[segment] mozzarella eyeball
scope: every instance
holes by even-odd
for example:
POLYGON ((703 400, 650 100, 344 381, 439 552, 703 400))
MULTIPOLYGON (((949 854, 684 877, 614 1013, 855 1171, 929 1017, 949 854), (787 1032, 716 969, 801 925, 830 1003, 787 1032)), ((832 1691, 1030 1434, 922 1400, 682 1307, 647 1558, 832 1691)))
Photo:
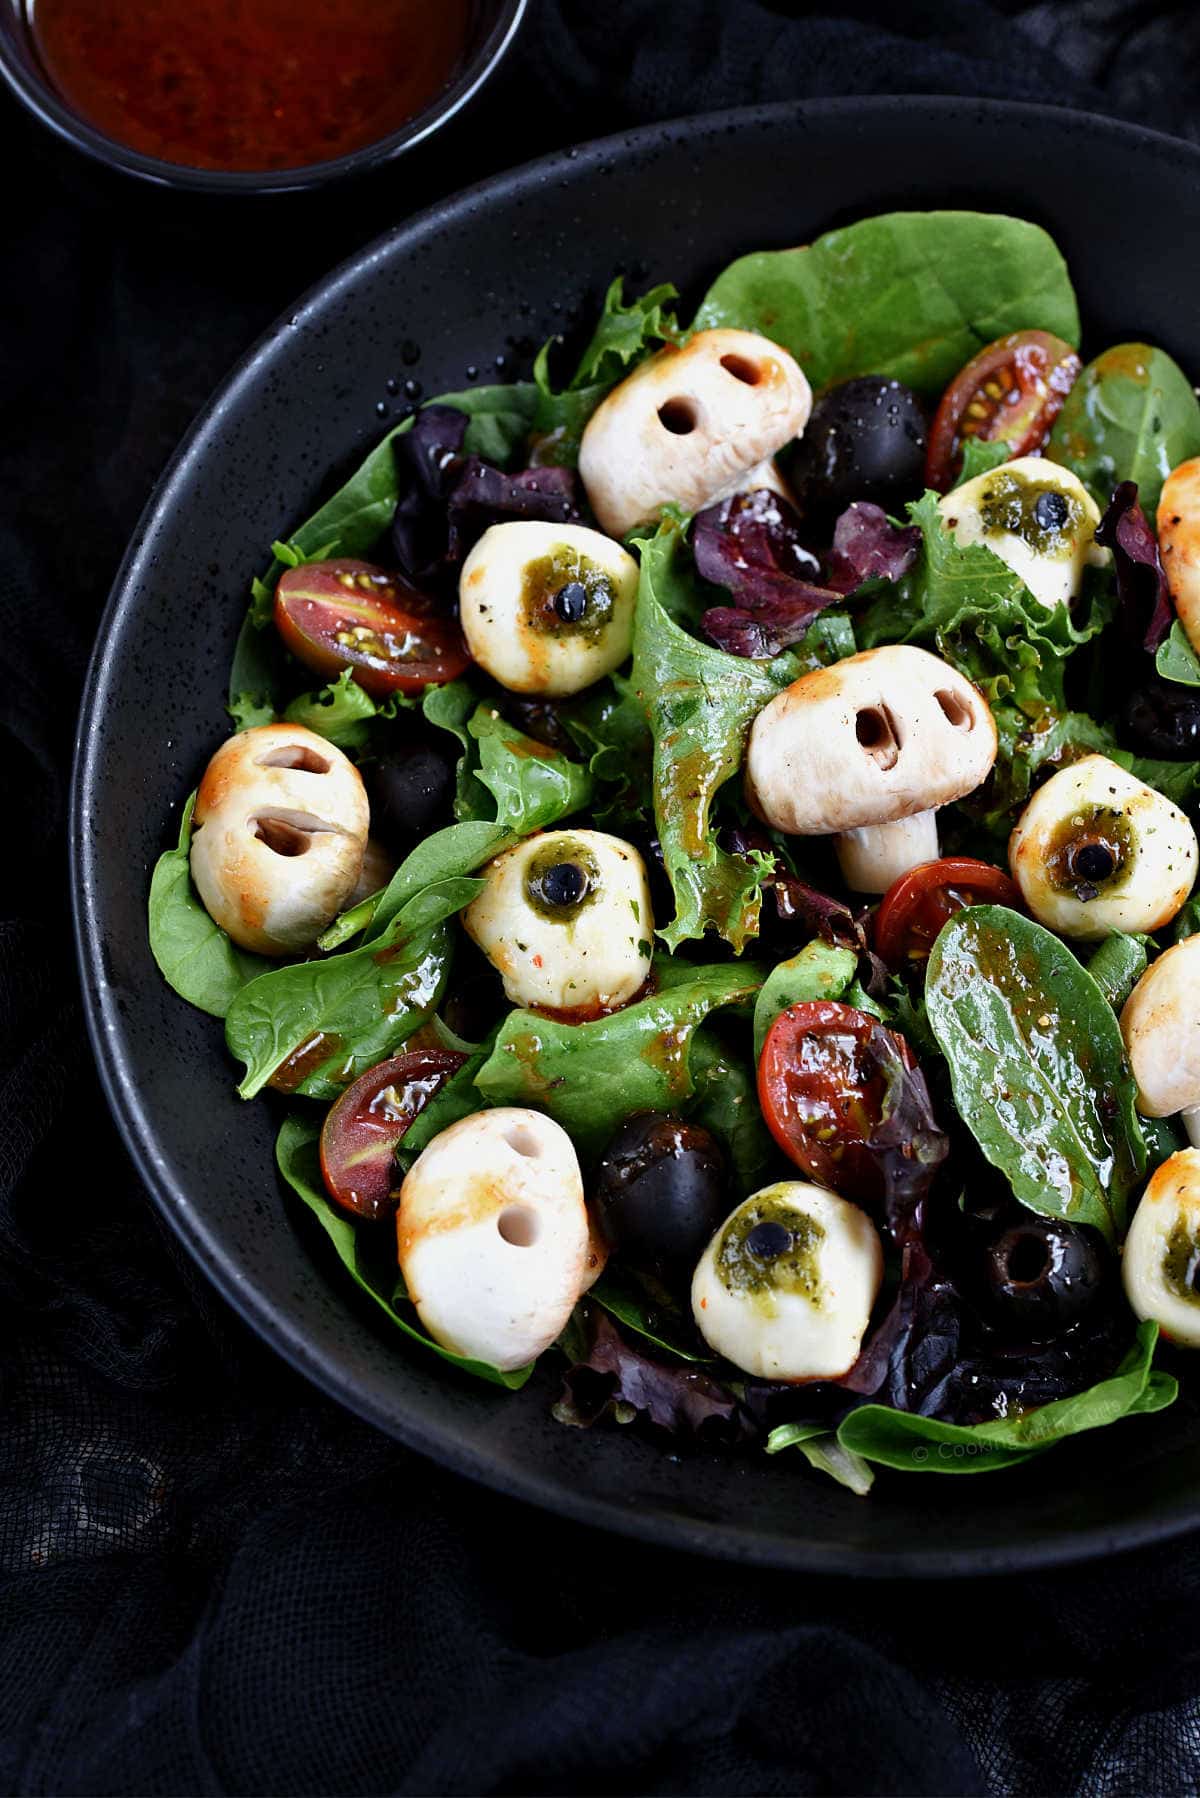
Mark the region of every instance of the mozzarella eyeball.
POLYGON ((407 1291, 427 1332, 444 1348, 508 1371, 526 1365, 557 1339, 582 1291, 596 1275, 580 1168, 571 1140, 557 1123, 526 1108, 499 1108, 463 1118, 430 1141, 402 1183, 397 1216, 398 1260, 407 1291))
POLYGON ((369 805, 359 772, 340 750, 304 726, 283 723, 248 729, 227 740, 211 759, 197 792, 189 863, 196 890, 211 917, 241 947, 269 956, 281 956, 307 949, 349 901, 359 879, 368 839, 369 805))
POLYGON ((1023 580, 1033 595, 1049 610, 1068 603, 1079 594, 1085 565, 1104 565, 1109 553, 1094 542, 1095 529, 1100 520, 1099 509, 1075 473, 1037 456, 1022 456, 955 488, 938 502, 943 522, 960 546, 985 545, 1023 580))
POLYGON ((858 1357, 882 1278, 883 1260, 879 1236, 864 1211, 829 1190, 803 1181, 786 1181, 757 1192, 737 1208, 714 1235, 696 1269, 691 1290, 695 1322, 708 1345, 745 1372, 763 1378, 800 1383, 844 1376, 858 1357))
POLYGON ((513 692, 557 696, 575 694, 618 668, 631 652, 638 573, 636 561, 620 544, 587 527, 514 520, 489 527, 463 564, 459 589, 461 624, 472 657, 503 686, 513 692))
POLYGON ((1156 1320, 1165 1335, 1182 1347, 1200 1347, 1200 1151, 1192 1148, 1175 1153, 1157 1169, 1148 1184, 1135 1213, 1124 1245, 1121 1276, 1128 1301, 1139 1320, 1156 1320))
POLYGON ((494 859, 485 870, 486 888, 462 915, 466 930, 502 977, 505 993, 515 1005, 602 1014, 626 1004, 643 986, 650 971, 654 925, 646 869, 638 850, 618 837, 583 829, 540 833, 494 859))
POLYGON ((1044 926, 1075 939, 1098 939, 1115 930, 1142 934, 1160 929, 1176 915, 1193 888, 1199 858, 1196 834, 1184 813, 1167 798, 1107 758, 1093 754, 1059 771, 1033 794, 1009 840, 1009 865, 1030 912, 1044 926))

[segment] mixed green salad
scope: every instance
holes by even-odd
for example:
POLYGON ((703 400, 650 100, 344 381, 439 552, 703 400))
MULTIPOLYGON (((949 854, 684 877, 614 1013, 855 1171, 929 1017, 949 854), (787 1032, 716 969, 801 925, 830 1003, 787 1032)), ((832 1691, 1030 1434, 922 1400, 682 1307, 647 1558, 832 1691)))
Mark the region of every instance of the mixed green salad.
POLYGON ((587 1427, 603 1417, 737 1452, 788 1450, 861 1494, 878 1467, 953 1474, 1011 1467, 1066 1437, 1171 1404, 1177 1385, 1162 1356, 1200 1343, 1200 1112, 1200 906, 1195 819, 1200 786, 1200 408, 1189 380, 1161 348, 1127 342, 1081 362, 1078 308, 1064 260, 1041 228, 1006 216, 934 211, 868 218, 797 249, 751 253, 721 273, 686 326, 669 285, 628 302, 617 279, 571 377, 554 340, 523 383, 468 387, 411 411, 312 516, 279 542, 252 592, 230 673, 231 736, 217 748, 152 879, 148 929, 158 967, 182 998, 223 1019, 243 1098, 276 1094, 279 1171, 347 1271, 395 1329, 463 1375, 518 1389, 542 1354, 559 1358, 562 1422, 587 1427))

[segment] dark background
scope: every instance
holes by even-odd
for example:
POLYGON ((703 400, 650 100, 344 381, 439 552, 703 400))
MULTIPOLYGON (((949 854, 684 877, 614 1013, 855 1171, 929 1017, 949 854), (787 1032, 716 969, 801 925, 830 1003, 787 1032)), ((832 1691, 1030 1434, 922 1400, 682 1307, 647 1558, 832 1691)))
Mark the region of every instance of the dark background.
MULTIPOLYGON (((233 205, 148 194, 91 173, 0 97, 5 236, 0 295, 0 1011, 0 1788, 25 1793, 815 1792, 1184 1793, 1200 1785, 1200 1554, 1191 1543, 1038 1579, 928 1586, 860 1586, 724 1568, 581 1531, 454 1480, 332 1407, 256 1343, 180 1257, 130 1171, 101 1103, 79 1012, 67 907, 63 820, 74 717, 89 644, 123 546, 172 447, 229 363, 332 262, 429 200, 541 151, 637 122, 753 100, 864 92, 977 92, 1079 104, 1200 137, 1200 8, 1094 0, 1027 6, 960 0, 810 10, 738 0, 537 0, 509 66, 454 132, 354 193, 233 205)), ((1097 226, 1112 230, 1119 279, 1120 224, 1097 195, 1097 226)))

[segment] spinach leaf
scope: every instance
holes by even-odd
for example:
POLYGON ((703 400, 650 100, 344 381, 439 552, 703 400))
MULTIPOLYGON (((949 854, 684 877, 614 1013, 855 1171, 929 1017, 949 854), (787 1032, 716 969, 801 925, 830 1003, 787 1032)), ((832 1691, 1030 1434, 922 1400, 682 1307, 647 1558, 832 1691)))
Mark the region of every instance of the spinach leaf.
POLYGON ((150 949, 163 977, 183 999, 214 1016, 224 1017, 240 989, 274 964, 268 959, 243 950, 215 923, 197 896, 191 882, 189 861, 193 814, 196 796, 194 792, 187 800, 182 813, 177 847, 159 857, 153 873, 148 904, 148 924, 150 949))
POLYGON ((858 1496, 867 1496, 874 1482, 874 1471, 861 1456, 844 1447, 826 1424, 815 1422, 795 1422, 778 1426, 770 1432, 765 1447, 766 1454, 772 1455, 794 1446, 799 1447, 811 1466, 825 1473, 858 1496))
POLYGON ((689 1056, 696 1028, 709 1013, 721 1007, 748 1006, 761 982, 761 970, 748 966, 692 966, 661 959, 654 964, 659 991, 611 1015, 591 1022, 570 1025, 517 1009, 502 1024, 494 1049, 476 1077, 477 1087, 489 1105, 534 1105, 568 1129, 583 1159, 596 1157, 621 1121, 642 1110, 675 1110, 695 1092, 689 1056))
POLYGON ((1186 685, 1200 686, 1200 661, 1192 647, 1181 622, 1177 618, 1166 639, 1159 645, 1155 659, 1156 672, 1162 677, 1186 685))
POLYGON ((319 690, 302 694, 288 704, 283 714, 285 720, 312 730, 346 752, 364 749, 370 737, 369 725, 374 719, 392 717, 407 703, 402 695, 396 694, 382 702, 376 701, 354 680, 350 669, 345 669, 334 681, 319 690))
POLYGON ((778 1016, 792 1005, 815 1000, 841 1000, 856 977, 858 956, 850 950, 815 939, 795 956, 776 965, 766 979, 756 1001, 754 1013, 754 1055, 757 1064, 770 1027, 778 1016))
POLYGON ((366 943, 377 939, 402 907, 420 891, 436 882, 461 878, 472 873, 515 840, 499 826, 485 821, 473 821, 447 827, 422 840, 396 871, 387 887, 359 902, 354 908, 342 914, 317 942, 323 951, 335 950, 352 937, 363 932, 366 943))
POLYGON ((396 1149, 396 1161, 405 1174, 426 1146, 438 1135, 453 1124, 484 1109, 486 1104, 475 1083, 476 1076, 488 1059, 495 1041, 495 1031, 487 1041, 478 1046, 418 1114, 401 1139, 396 1149))
POLYGON ((1105 1426, 1122 1418, 1159 1411, 1173 1402, 1179 1388, 1173 1377, 1150 1367, 1159 1330, 1153 1321, 1140 1324, 1134 1344, 1114 1374, 1085 1391, 1029 1411, 977 1425, 957 1425, 871 1403, 848 1413, 836 1433, 842 1447, 866 1460, 907 1472, 976 1473, 1014 1466, 1067 1437, 1105 1426))
POLYGON ((1128 343, 1114 346, 1085 367, 1070 392, 1054 426, 1045 455, 1075 472, 1104 511, 1118 482, 1129 479, 1137 482, 1139 503, 1152 524, 1165 477, 1180 462, 1200 453, 1200 405, 1184 373, 1167 353, 1146 344, 1128 343))
POLYGON ((726 268, 705 296, 694 323, 697 328, 727 325, 760 331, 790 350, 817 391, 855 376, 873 374, 897 378, 922 393, 937 394, 982 346, 1011 331, 1037 327, 1079 344, 1079 314, 1064 260, 1047 233, 1029 222, 1001 215, 959 211, 885 213, 824 234, 809 247, 749 254, 726 268))
POLYGON ((495 823, 519 836, 547 827, 587 805, 592 796, 593 780, 587 769, 518 730, 485 703, 477 708, 469 722, 468 731, 479 747, 478 780, 495 799, 495 823))
POLYGON ((688 1118, 712 1132, 725 1149, 739 1192, 749 1193, 763 1184, 775 1155, 775 1146, 765 1123, 758 1102, 753 1064, 707 1024, 700 1026, 693 1040, 690 1063, 695 1092, 687 1111, 688 1118))
POLYGON ((977 906, 961 910, 940 932, 928 963, 926 991, 927 1018, 949 1065, 956 1107, 989 1160, 1009 1179, 1016 1197, 1033 1211, 1097 1227, 1111 1242, 1123 1235, 1127 1200, 1145 1166, 1146 1152, 1135 1110, 1135 1090, 1117 1020, 1103 993, 1067 947, 1044 927, 1002 906, 977 906))
POLYGON ((467 725, 479 703, 479 696, 468 680, 459 679, 443 686, 428 688, 423 696, 422 710, 425 721, 457 737, 463 749, 457 764, 454 815, 459 821, 490 820, 494 809, 493 801, 477 776, 478 755, 467 725))
POLYGON ((661 1349, 685 1361, 701 1363, 715 1359, 698 1340, 690 1318, 684 1315, 665 1291, 656 1297, 631 1270, 611 1261, 585 1296, 588 1301, 596 1303, 629 1329, 661 1349))
POLYGON ((653 777, 655 819, 667 871, 676 899, 676 917, 657 933, 673 948, 713 927, 739 952, 758 926, 761 878, 768 865, 760 858, 732 856, 719 847, 710 824, 710 810, 718 789, 740 769, 750 725, 760 709, 796 676, 797 664, 786 654, 764 664, 728 655, 691 638, 671 614, 690 609, 689 583, 681 567, 682 545, 678 524, 668 521, 655 538, 640 545, 642 555, 634 639, 633 685, 647 713, 654 742, 653 777))
POLYGON ((1140 757, 1126 751, 1111 747, 1106 751, 1115 762, 1183 808, 1187 808, 1200 792, 1200 762, 1179 762, 1140 757))
POLYGON ((244 987, 234 999, 226 1019, 226 1040, 231 1053, 247 1066, 238 1090, 243 1099, 254 1097, 269 1080, 284 1090, 330 1100, 359 1074, 394 1052, 439 1004, 451 961, 451 940, 444 923, 482 891, 482 881, 449 877, 424 887, 400 906, 375 939, 329 959, 307 961, 271 970, 244 987))
POLYGON ((1114 930, 1097 948, 1087 962, 1087 971, 1114 1010, 1119 1013, 1148 964, 1146 939, 1114 930))
POLYGON ((394 1258, 394 1240, 388 1230, 390 1256, 371 1255, 367 1232, 332 1206, 324 1191, 319 1162, 320 1124, 308 1116, 298 1113, 285 1118, 276 1141, 276 1160, 283 1177, 320 1223, 341 1262, 360 1289, 368 1294, 404 1334, 460 1370, 512 1391, 524 1386, 533 1370, 533 1363, 514 1371, 502 1371, 489 1364, 458 1355, 442 1347, 400 1312, 398 1305, 406 1302, 394 1258))

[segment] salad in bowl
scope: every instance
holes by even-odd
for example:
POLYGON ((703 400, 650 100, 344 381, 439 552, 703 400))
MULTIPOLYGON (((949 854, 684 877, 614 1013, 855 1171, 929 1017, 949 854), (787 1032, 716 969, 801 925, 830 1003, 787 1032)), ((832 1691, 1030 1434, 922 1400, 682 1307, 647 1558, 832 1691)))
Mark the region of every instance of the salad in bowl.
POLYGON ((572 374, 551 342, 525 382, 470 387, 412 410, 310 518, 281 537, 252 589, 230 676, 231 735, 216 745, 150 886, 149 937, 159 969, 184 1000, 222 1018, 241 1096, 279 1105, 278 1168, 319 1239, 404 1339, 460 1376, 517 1389, 542 1355, 560 1357, 564 1425, 615 1421, 739 1453, 787 1451, 862 1494, 876 1470, 982 1472, 1017 1465, 1065 1438, 1171 1404, 1174 1354, 1200 1339, 1200 850, 1200 403, 1178 364, 1151 344, 1104 346, 1085 364, 1069 271, 1045 231, 1003 215, 925 211, 868 218, 800 248, 747 254, 719 275, 687 325, 668 285, 628 301, 618 279, 572 374))

